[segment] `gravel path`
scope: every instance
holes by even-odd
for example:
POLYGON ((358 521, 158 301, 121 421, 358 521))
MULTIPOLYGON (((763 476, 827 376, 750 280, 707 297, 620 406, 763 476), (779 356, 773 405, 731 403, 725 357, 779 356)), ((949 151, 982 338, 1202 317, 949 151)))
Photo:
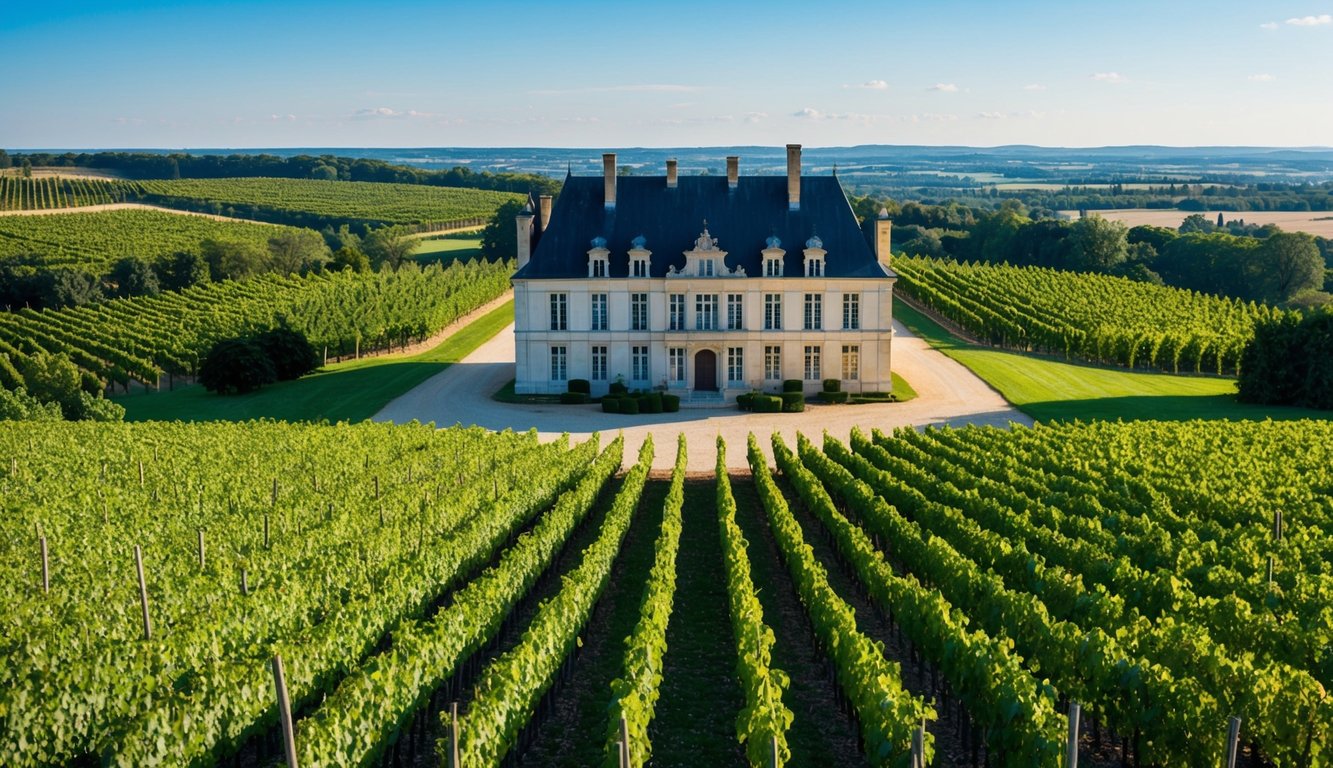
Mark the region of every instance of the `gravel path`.
POLYGON ((654 468, 669 469, 674 462, 676 434, 683 432, 688 442, 690 471, 711 471, 715 462, 714 438, 721 434, 729 444, 728 464, 736 468, 746 468, 745 440, 750 431, 762 436, 765 453, 771 450, 766 436, 777 430, 792 444, 798 431, 815 438, 825 431, 845 440, 852 427, 891 429, 903 426, 980 424, 1006 426, 1013 422, 1030 425, 1032 420, 1007 403, 996 391, 960 364, 933 349, 895 321, 893 367, 920 395, 910 402, 866 405, 807 405, 807 411, 797 414, 755 414, 732 409, 685 409, 675 414, 627 415, 602 413, 599 405, 520 405, 495 402, 490 396, 514 377, 514 339, 510 325, 471 355, 387 404, 372 420, 404 423, 413 420, 447 426, 459 424, 520 431, 536 428, 543 439, 553 439, 565 431, 578 440, 598 431, 607 439, 621 431, 627 436, 626 463, 632 464, 644 435, 652 433, 657 446, 654 468))

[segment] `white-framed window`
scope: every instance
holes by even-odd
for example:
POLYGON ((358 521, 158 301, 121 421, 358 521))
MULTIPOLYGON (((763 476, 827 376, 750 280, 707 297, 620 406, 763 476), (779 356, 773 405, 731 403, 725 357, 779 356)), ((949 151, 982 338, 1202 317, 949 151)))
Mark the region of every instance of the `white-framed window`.
POLYGON ((648 293, 631 293, 631 330, 640 331, 648 330, 648 293))
POLYGON ((842 345, 842 380, 853 381, 859 379, 859 345, 842 345))
POLYGON ((608 380, 608 347, 605 345, 593 345, 591 348, 591 380, 600 381, 608 380))
POLYGON ((591 265, 590 276, 596 278, 605 278, 607 275, 607 260, 603 258, 591 258, 591 265))
POLYGON ((686 349, 674 347, 669 349, 669 375, 670 381, 677 383, 683 383, 686 379, 686 349))
POLYGON ((804 347, 804 380, 813 381, 822 379, 821 352, 821 347, 817 345, 808 345, 804 347))
POLYGON ((817 257, 807 258, 806 265, 806 276, 811 277, 819 277, 823 275, 823 260, 817 257))
POLYGON ((649 367, 648 346, 644 345, 642 346, 636 345, 632 347, 632 379, 635 381, 647 381, 649 378, 649 367))
POLYGON ((550 348, 550 379, 553 381, 566 381, 568 377, 567 374, 567 347, 563 345, 555 345, 550 348))
POLYGON ((845 330, 860 330, 859 299, 859 294, 853 293, 843 293, 843 315, 842 328, 845 330))
POLYGON ((591 296, 591 330, 596 331, 604 331, 608 330, 608 295, 605 293, 593 293, 591 296))
POLYGON ((727 295, 727 330, 743 330, 743 294, 737 293, 732 293, 727 295))
POLYGON ((782 274, 782 260, 779 258, 766 258, 764 261, 764 271, 763 273, 765 277, 780 277, 782 274))
POLYGON ((554 330, 561 331, 568 330, 568 295, 565 293, 551 293, 550 298, 550 330, 554 330))
POLYGON ((782 379, 781 351, 781 345, 766 345, 764 348, 764 379, 768 381, 776 381, 782 379))
POLYGON ((718 319, 718 294, 696 294, 696 330, 717 330, 719 326, 718 319))
POLYGON ((707 258, 698 261, 698 276, 711 277, 715 276, 715 259, 707 258))
POLYGON ((729 383, 739 383, 744 381, 744 351, 743 347, 727 347, 727 379, 729 383))
POLYGON ((804 296, 804 330, 822 330, 822 303, 823 295, 816 293, 806 293, 804 296))
POLYGON ((669 330, 678 331, 685 330, 686 314, 686 298, 685 294, 669 294, 669 330))
POLYGON ((631 276, 639 278, 645 278, 649 276, 649 263, 647 259, 643 258, 634 258, 632 261, 631 276))
POLYGON ((781 294, 772 293, 764 294, 764 330, 781 330, 782 326, 782 298, 781 294))

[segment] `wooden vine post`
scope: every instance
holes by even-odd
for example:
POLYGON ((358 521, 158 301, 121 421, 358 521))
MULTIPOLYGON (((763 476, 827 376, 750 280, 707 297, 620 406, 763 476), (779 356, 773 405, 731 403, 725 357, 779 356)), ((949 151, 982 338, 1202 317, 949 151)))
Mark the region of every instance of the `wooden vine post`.
POLYGON ((1229 721, 1224 768, 1235 768, 1238 754, 1238 744, 1241 721, 1240 717, 1232 716, 1229 721))
POLYGON ((151 640, 151 624, 147 592, 142 559, 142 551, 140 545, 135 545, 134 550, 136 569, 139 589, 144 635, 144 640, 151 640))
POLYGON ((450 707, 449 743, 448 768, 460 768, 459 745, 459 735, 458 704, 455 700, 450 707))
POLYGON ((620 717, 619 724, 619 728, 621 751, 621 764, 627 768, 632 768, 632 756, 628 732, 627 720, 622 711, 620 717))
POLYGON ((49 588, 50 584, 49 573, 48 542, 44 535, 39 538, 40 547, 41 567, 43 590, 44 594, 49 593, 49 588))
POLYGON ((199 569, 204 572, 206 566, 205 551, 205 537, 203 528, 197 529, 199 569))
POLYGON ((1068 710, 1068 739, 1065 768, 1078 768, 1078 752, 1081 706, 1078 702, 1071 701, 1068 710))
POLYGON ((769 768, 780 768, 781 763, 780 758, 778 741, 776 733, 770 736, 770 757, 769 768))
POLYGON ((247 572, 245 568, 240 568, 240 582, 241 592, 243 596, 248 596, 248 587, 247 572))
POLYGON ((275 654, 272 663, 279 713, 287 765, 291 768, 297 768, 298 764, 290 704, 282 661, 280 655, 275 654))
POLYGON ((910 764, 912 768, 925 768, 924 737, 924 724, 919 724, 912 734, 910 764))

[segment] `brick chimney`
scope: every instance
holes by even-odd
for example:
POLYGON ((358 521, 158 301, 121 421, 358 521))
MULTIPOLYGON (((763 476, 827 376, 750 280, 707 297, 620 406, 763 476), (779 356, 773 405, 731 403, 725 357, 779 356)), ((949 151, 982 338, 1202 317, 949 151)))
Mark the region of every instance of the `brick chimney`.
POLYGON ((604 180, 604 204, 606 209, 614 209, 616 204, 616 188, 617 180, 616 157, 615 153, 604 153, 602 157, 603 158, 604 180))
POLYGON ((800 206, 801 151, 801 144, 787 144, 786 148, 787 152, 787 169, 789 210, 799 210, 800 206))
POLYGON ((516 253, 518 269, 522 269, 530 260, 531 252, 531 241, 533 230, 533 212, 526 206, 515 217, 517 236, 517 244, 516 253))
POLYGON ((728 190, 735 190, 738 184, 738 172, 739 156, 728 156, 726 159, 728 190))
POLYGON ((666 162, 666 185, 668 189, 675 189, 677 186, 677 159, 668 159, 666 162))
POLYGON ((538 223, 539 231, 544 232, 549 225, 552 207, 552 196, 548 194, 539 195, 539 214, 538 223))

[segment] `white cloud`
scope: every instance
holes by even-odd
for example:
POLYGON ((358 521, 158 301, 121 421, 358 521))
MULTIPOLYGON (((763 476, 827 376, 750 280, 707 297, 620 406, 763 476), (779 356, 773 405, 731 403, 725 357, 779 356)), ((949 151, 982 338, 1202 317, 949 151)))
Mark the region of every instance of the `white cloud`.
POLYGON ((909 116, 907 120, 913 123, 928 122, 947 122, 957 120, 957 115, 952 114, 928 113, 920 113, 909 116))
POLYGON ((1089 78, 1099 81, 1114 84, 1118 84, 1127 82, 1127 78, 1119 73, 1115 71, 1111 72, 1093 73, 1089 78))
POLYGON ((845 89, 887 90, 889 86, 887 81, 876 79, 857 84, 843 84, 841 87, 845 89))
POLYGON ((281 115, 275 113, 270 115, 270 121, 276 122, 281 121, 286 121, 291 122, 297 119, 294 114, 281 115))
POLYGON ((406 118, 426 118, 435 117, 433 113, 425 112, 412 109, 406 111, 393 109, 388 107, 379 107, 375 108, 363 108, 355 110, 350 117, 354 119, 406 118))
POLYGON ((984 119, 1003 119, 1007 117, 1006 113, 994 111, 982 111, 977 114, 978 117, 984 119))
POLYGON ((793 117, 812 119, 818 120, 825 117, 824 113, 818 110, 809 107, 805 107, 792 114, 793 117))
POLYGON ((1274 75, 1263 73, 1261 74, 1253 74, 1248 76, 1247 80, 1251 82, 1271 82, 1277 79, 1274 75))
POLYGON ((602 86, 595 86, 567 89, 539 89, 528 92, 535 95, 564 95, 578 93, 630 92, 655 93, 683 93, 699 91, 700 87, 680 84, 648 83, 629 84, 602 86))
POLYGON ((927 89, 930 90, 945 92, 957 92, 959 89, 957 85, 953 83, 938 83, 927 89))
POLYGON ((1287 19, 1285 24, 1295 26, 1318 26, 1333 25, 1333 15, 1326 14, 1316 16, 1312 15, 1301 17, 1287 19))
POLYGON ((1022 90, 1033 91, 1043 91, 1048 88, 1042 84, 1033 83, 1024 86, 1022 90))
POLYGON ((1275 30, 1279 28, 1279 24, 1274 21, 1269 21, 1271 22, 1266 22, 1259 25, 1260 28, 1266 30, 1270 31, 1275 30))
POLYGON ((747 112, 743 120, 748 123, 757 123, 765 119, 769 116, 768 113, 762 112, 747 112))

